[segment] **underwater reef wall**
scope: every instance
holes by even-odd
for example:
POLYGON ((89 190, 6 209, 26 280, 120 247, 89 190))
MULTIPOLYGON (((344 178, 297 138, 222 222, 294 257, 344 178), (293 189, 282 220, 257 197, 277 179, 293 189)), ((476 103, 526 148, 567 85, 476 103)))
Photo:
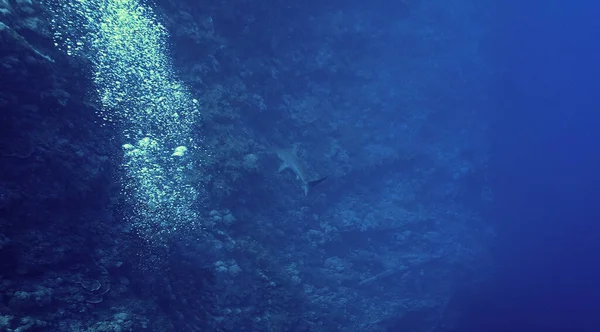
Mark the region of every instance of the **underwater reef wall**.
POLYGON ((494 76, 481 49, 485 38, 485 4, 466 2, 461 5, 418 1, 341 3, 266 1, 171 1, 141 2, 130 0, 51 1, 0 0, 0 331, 380 331, 448 331, 458 313, 452 305, 455 294, 484 280, 491 265, 488 248, 495 234, 483 219, 492 195, 487 182, 489 103, 486 90, 494 76), (288 149, 294 167, 281 171, 276 149, 288 149), (302 184, 327 177, 305 197, 302 184))

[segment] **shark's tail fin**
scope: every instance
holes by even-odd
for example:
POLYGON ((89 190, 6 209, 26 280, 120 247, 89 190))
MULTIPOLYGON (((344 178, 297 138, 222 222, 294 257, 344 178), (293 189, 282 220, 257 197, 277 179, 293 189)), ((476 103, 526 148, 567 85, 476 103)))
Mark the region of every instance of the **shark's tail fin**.
POLYGON ((310 190, 322 182, 327 179, 327 176, 324 176, 324 177, 314 180, 308 182, 304 187, 305 196, 307 196, 310 190))

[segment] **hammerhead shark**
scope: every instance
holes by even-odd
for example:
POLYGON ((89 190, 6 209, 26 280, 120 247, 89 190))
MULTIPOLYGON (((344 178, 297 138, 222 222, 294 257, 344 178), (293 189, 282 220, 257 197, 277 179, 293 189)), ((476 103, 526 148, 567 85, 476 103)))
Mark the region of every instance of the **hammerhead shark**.
POLYGON ((282 163, 278 171, 281 172, 288 168, 292 170, 296 175, 299 180, 301 180, 305 196, 307 196, 310 190, 320 183, 324 181, 327 177, 323 177, 313 180, 309 180, 308 175, 305 169, 303 164, 298 160, 297 153, 295 145, 293 149, 284 149, 276 148, 275 151, 279 158, 281 159, 282 163))

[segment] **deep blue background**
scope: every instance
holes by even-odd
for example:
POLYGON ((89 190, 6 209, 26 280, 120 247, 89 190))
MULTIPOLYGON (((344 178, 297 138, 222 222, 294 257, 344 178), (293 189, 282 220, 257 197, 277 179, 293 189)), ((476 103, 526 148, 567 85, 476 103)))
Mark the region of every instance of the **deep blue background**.
POLYGON ((496 32, 489 48, 502 73, 495 91, 497 117, 494 129, 494 159, 493 168, 497 204, 491 213, 499 233, 499 242, 494 251, 500 267, 496 278, 480 294, 472 294, 463 300, 467 311, 458 330, 465 331, 600 331, 600 81, 600 3, 591 1, 511 1, 515 4, 503 4, 498 8, 496 32))

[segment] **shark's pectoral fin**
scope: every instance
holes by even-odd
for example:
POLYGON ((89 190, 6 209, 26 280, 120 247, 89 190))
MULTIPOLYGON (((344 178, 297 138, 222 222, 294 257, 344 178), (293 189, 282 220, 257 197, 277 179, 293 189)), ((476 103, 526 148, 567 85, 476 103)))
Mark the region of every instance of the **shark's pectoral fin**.
POLYGON ((289 166, 289 165, 284 162, 284 163, 281 164, 278 170, 278 172, 281 172, 290 167, 289 166))

